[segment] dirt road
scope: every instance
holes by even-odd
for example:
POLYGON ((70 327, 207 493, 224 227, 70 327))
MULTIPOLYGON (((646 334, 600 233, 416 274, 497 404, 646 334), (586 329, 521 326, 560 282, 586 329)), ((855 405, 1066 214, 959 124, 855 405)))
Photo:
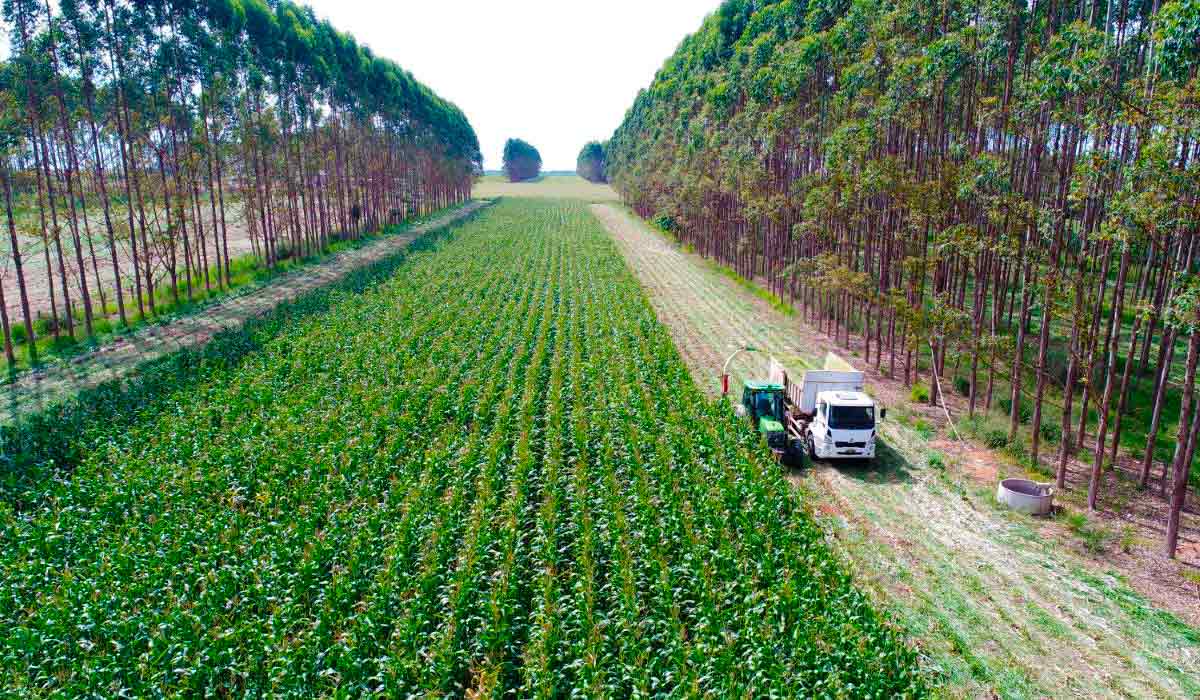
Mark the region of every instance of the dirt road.
POLYGON ((319 264, 299 268, 281 275, 268 283, 221 299, 195 313, 162 323, 142 328, 94 351, 23 374, 14 381, 0 388, 0 422, 6 422, 58 402, 79 391, 125 375, 140 364, 177 350, 202 344, 220 331, 237 326, 251 318, 265 313, 281 303, 340 279, 351 271, 395 253, 423 234, 442 227, 471 214, 487 203, 476 201, 399 234, 383 236, 361 247, 342 252, 319 264))
MULTIPOLYGON (((880 431, 886 443, 875 465, 818 466, 792 475, 801 488, 809 489, 816 509, 859 575, 921 648, 926 668, 943 682, 950 696, 1055 697, 1195 697, 1200 695, 1200 632, 1179 617, 1195 617, 1200 605, 1166 601, 1179 615, 1158 608, 1111 565, 1113 553, 1083 553, 1060 522, 1016 517, 993 506, 994 474, 989 454, 937 437, 938 418, 931 407, 912 411, 901 383, 870 373, 867 388, 894 409, 880 431), (986 482, 972 478, 973 471, 988 473, 986 482)), ((826 351, 836 349, 830 339, 769 305, 695 255, 686 254, 617 205, 595 204, 593 208, 644 286, 661 321, 668 325, 697 382, 717 394, 722 361, 733 349, 748 344, 765 349, 794 371, 818 365, 826 351)), ((733 366, 734 381, 765 373, 767 353, 745 356, 733 366)))

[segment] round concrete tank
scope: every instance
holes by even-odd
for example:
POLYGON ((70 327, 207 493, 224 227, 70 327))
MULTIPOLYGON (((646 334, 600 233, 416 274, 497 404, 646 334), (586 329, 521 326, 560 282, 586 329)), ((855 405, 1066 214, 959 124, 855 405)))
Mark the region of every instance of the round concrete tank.
POLYGON ((1000 481, 997 492, 997 500, 1018 512, 1034 515, 1046 515, 1052 512, 1054 488, 1049 484, 1043 484, 1026 479, 1013 478, 1000 481))

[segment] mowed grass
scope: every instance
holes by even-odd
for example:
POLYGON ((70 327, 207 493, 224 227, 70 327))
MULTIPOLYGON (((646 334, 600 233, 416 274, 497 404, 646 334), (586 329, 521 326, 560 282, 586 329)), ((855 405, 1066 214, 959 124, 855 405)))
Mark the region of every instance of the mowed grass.
POLYGON ((612 201, 619 201, 619 197, 610 185, 591 183, 576 175, 567 175, 555 174, 542 176, 532 181, 515 183, 510 182, 503 175, 485 175, 477 181, 472 193, 475 198, 489 199, 499 197, 554 199, 573 199, 591 202, 612 201))
POLYGON ((797 491, 790 486, 753 431, 698 389, 611 240, 582 203, 504 200, 461 228, 419 241, 409 253, 307 297, 207 347, 160 364, 127 387, 96 392, 91 410, 66 409, 5 434, 0 529, 0 685, 11 695, 168 696, 641 696, 912 697, 927 693, 914 653, 853 583, 797 491))

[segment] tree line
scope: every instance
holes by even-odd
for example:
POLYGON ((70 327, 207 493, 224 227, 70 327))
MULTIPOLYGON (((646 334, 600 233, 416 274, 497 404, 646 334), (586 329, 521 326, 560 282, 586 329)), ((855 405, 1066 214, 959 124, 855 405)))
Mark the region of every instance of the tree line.
POLYGON ((1145 422, 1146 442, 1129 450, 1140 486, 1159 489, 1170 501, 1164 551, 1173 557, 1200 426, 1195 380, 1200 357, 1200 280, 1197 276, 1200 213, 1200 81, 1200 4, 1192 0, 949 0, 933 3, 916 0, 729 0, 684 42, 638 97, 608 146, 608 175, 627 202, 699 250, 797 303, 810 318, 848 345, 853 334, 871 364, 913 384, 925 368, 935 402, 939 386, 959 384, 971 415, 997 407, 1007 412, 1007 441, 1027 422, 1031 460, 1046 459, 1063 487, 1069 460, 1082 450, 1091 459, 1087 502, 1093 510, 1107 487, 1106 473, 1134 419, 1145 422), (1164 455, 1160 437, 1175 437, 1164 455))
POLYGON ((0 66, 0 176, 3 180, 7 252, 0 288, 0 317, 9 367, 15 364, 14 344, 25 343, 35 364, 40 333, 68 339, 93 336, 98 323, 128 325, 156 313, 156 300, 176 302, 231 285, 230 228, 239 227, 266 268, 324 251, 331 243, 467 199, 481 159, 476 135, 464 115, 393 62, 380 57, 303 6, 276 0, 59 0, 3 0, 3 18, 10 37, 10 56, 0 66), (49 288, 48 318, 29 301, 34 284, 49 288))

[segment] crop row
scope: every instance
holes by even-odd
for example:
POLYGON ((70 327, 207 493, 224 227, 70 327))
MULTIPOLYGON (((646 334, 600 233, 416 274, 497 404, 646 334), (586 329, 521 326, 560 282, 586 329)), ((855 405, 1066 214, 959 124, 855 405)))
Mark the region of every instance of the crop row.
POLYGON ((76 464, 41 468, 56 473, 0 513, 0 661, 4 688, 32 693, 354 695, 366 692, 538 697, 687 695, 890 696, 925 692, 914 654, 853 584, 806 510, 750 430, 699 392, 611 242, 582 205, 525 201, 501 203, 428 250, 414 254, 380 285, 331 292, 326 309, 260 331, 250 352, 186 375, 149 412, 80 432, 76 464))

